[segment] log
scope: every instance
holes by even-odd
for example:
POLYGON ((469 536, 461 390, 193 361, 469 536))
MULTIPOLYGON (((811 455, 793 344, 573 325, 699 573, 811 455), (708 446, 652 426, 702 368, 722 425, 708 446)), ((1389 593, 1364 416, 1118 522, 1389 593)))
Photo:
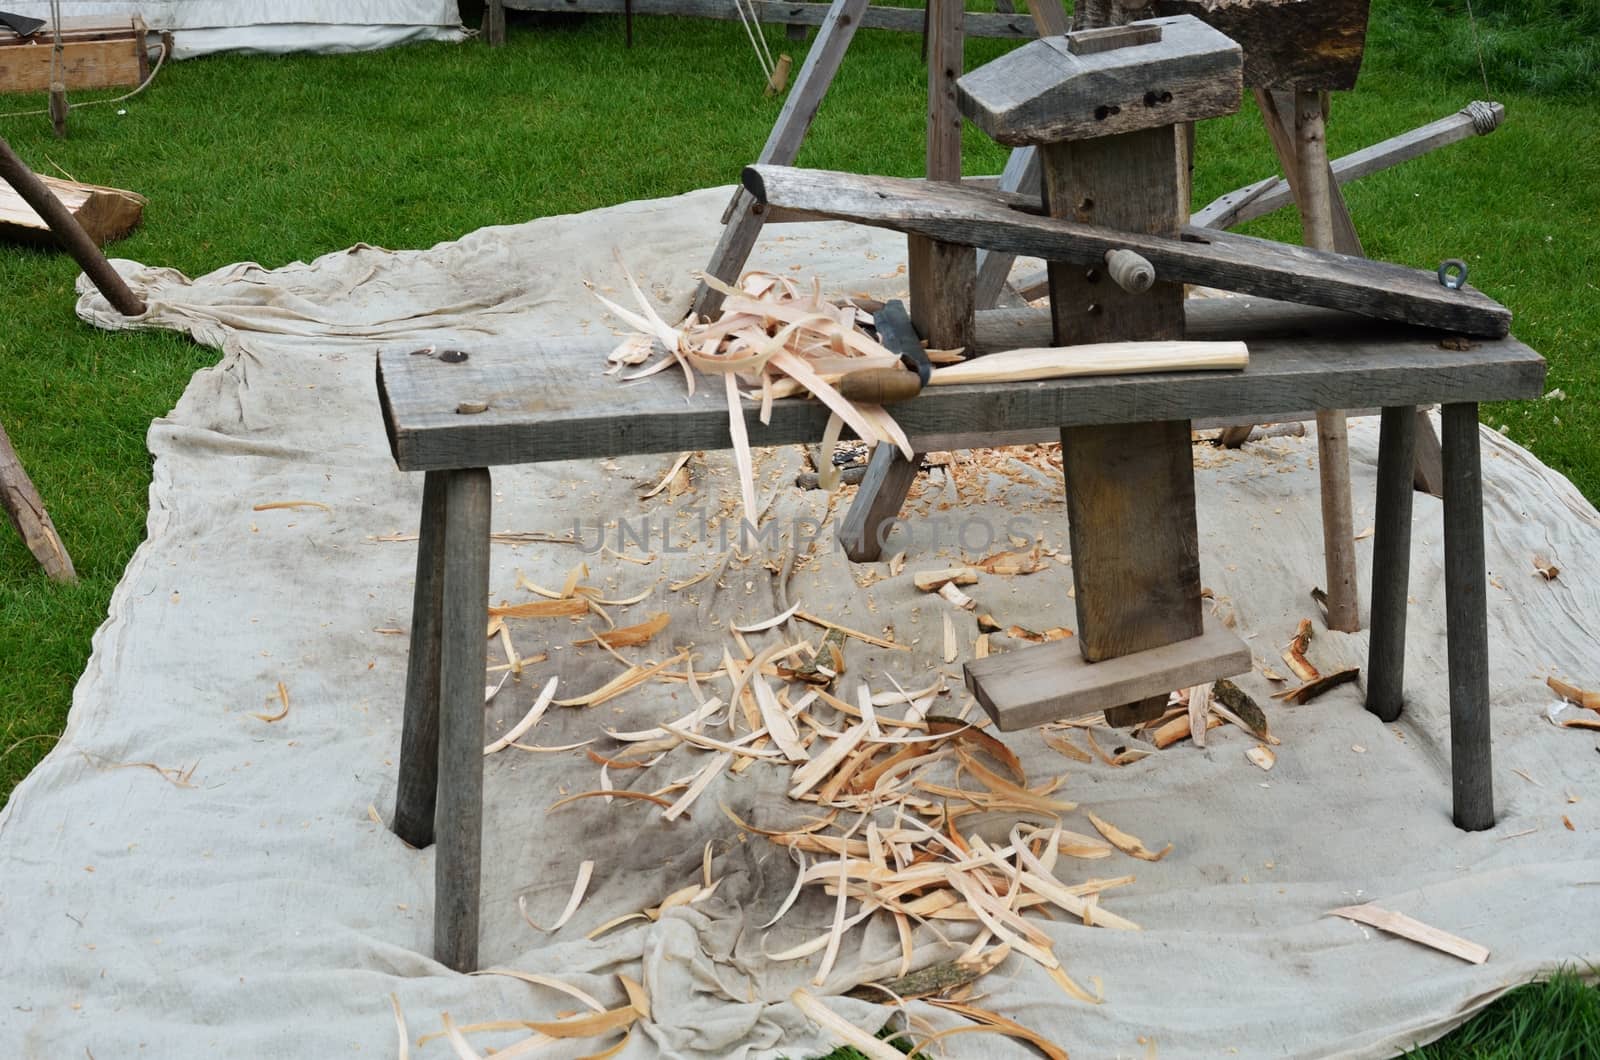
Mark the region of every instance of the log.
POLYGON ((1440 285, 1434 272, 1190 226, 1173 239, 1030 215, 1026 198, 971 187, 781 166, 758 165, 745 168, 743 183, 757 201, 804 213, 815 219, 839 219, 1055 261, 1088 264, 1102 262, 1107 251, 1125 247, 1149 260, 1161 281, 1196 284, 1479 336, 1502 338, 1509 332, 1510 311, 1471 287, 1451 291, 1440 285))
POLYGON ((0 426, 0 505, 32 554, 51 579, 72 584, 77 578, 73 564, 51 520, 37 491, 25 471, 4 429, 0 426))
POLYGON ((76 261, 114 308, 125 316, 140 316, 146 311, 145 303, 133 294, 80 224, 41 180, 14 152, 4 139, 0 137, 0 178, 16 190, 24 200, 47 223, 61 245, 76 261))
MULTIPOLYGON (((59 200, 66 211, 73 216, 93 243, 99 246, 128 235, 140 224, 146 198, 130 191, 40 175, 40 182, 59 200)), ((0 184, 0 240, 27 244, 53 244, 55 239, 47 223, 10 184, 0 184)))

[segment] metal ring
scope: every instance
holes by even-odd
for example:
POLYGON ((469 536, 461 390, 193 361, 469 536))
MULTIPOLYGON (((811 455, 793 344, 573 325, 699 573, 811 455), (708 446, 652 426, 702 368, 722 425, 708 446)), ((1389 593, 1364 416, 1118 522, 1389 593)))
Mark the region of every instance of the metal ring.
POLYGON ((1468 265, 1460 259, 1448 259, 1440 264, 1437 271, 1438 278, 1441 285, 1452 290, 1458 290, 1465 286, 1468 274, 1468 265))

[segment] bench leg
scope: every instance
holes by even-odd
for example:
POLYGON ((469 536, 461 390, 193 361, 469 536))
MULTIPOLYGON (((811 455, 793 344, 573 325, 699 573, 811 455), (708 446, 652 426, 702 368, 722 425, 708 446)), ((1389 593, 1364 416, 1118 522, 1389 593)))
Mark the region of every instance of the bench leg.
POLYGON ((440 543, 444 532, 445 502, 444 472, 428 472, 425 478, 419 534, 396 802, 392 831, 412 847, 423 848, 433 844, 438 762, 440 615, 443 596, 443 551, 440 543))
POLYGON ((883 544, 881 537, 887 535, 890 525, 899 515, 920 468, 921 453, 907 462, 892 445, 880 444, 872 451, 867 470, 856 495, 839 528, 839 538, 848 558, 853 562, 875 562, 880 558, 883 544))
POLYGON ((440 778, 436 822, 434 958, 456 971, 475 971, 478 963, 484 725, 484 693, 486 674, 484 635, 488 603, 491 491, 489 471, 483 468, 444 472, 443 603, 441 613, 439 761, 440 778))
POLYGON ((1476 403, 1445 404, 1442 410, 1442 447, 1445 493, 1443 501, 1453 804, 1453 817, 1458 828, 1473 832, 1494 826, 1486 606, 1486 580, 1478 412, 1476 403))
POLYGON ((1417 430, 1416 409, 1411 406, 1383 408, 1381 416, 1371 594, 1371 608, 1366 707, 1386 723, 1399 718, 1403 702, 1403 683, 1413 502, 1412 473, 1417 430))

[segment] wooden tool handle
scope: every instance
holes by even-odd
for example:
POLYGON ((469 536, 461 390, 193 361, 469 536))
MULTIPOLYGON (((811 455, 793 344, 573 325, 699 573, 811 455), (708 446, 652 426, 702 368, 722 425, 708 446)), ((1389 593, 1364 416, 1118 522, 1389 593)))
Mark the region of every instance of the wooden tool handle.
POLYGON ((1105 259, 1107 270, 1113 281, 1125 291, 1136 294, 1148 291, 1153 285, 1155 278, 1155 271, 1153 266, 1147 259, 1133 251, 1125 249, 1114 249, 1106 252, 1105 259))
POLYGON ((888 404, 908 400, 920 393, 922 386, 918 373, 901 368, 881 368, 864 370, 844 375, 840 380, 838 389, 845 398, 851 401, 869 404, 888 404))

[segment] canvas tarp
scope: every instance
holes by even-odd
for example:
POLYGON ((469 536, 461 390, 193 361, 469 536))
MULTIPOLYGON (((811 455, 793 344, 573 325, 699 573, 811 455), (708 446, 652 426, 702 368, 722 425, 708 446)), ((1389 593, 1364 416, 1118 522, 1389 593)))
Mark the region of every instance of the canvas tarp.
MULTIPOLYGON (((222 352, 148 434, 155 460, 148 534, 115 593, 61 742, 16 791, 0 819, 0 1037, 19 1056, 395 1056, 391 993, 407 1015, 413 1056, 450 1056, 447 1041, 416 1042, 449 1011, 458 1022, 553 1017, 570 999, 511 979, 455 975, 430 959, 434 852, 410 850, 382 825, 392 814, 406 654, 420 480, 394 470, 377 409, 372 366, 380 347, 528 348, 544 336, 611 334, 583 279, 617 292, 616 245, 667 314, 685 308, 729 192, 721 189, 479 232, 424 252, 361 247, 273 270, 242 263, 199 278, 119 261, 151 312, 129 323, 88 292, 79 313, 100 326, 177 328, 222 352), (293 500, 326 506, 255 510, 258 504, 293 500)), ((1346 686, 1305 707, 1267 707, 1280 744, 1271 773, 1245 759, 1255 740, 1230 727, 1121 768, 1068 761, 1028 731, 1005 736, 1035 779, 1066 774, 1061 794, 1172 854, 1162 861, 1063 862, 1063 879, 1135 874, 1103 904, 1144 927, 1134 934, 1039 919, 1073 978, 1104 990, 1102 1005, 1072 1000, 1033 963, 1015 955, 980 985, 985 1005, 1059 1042, 1076 1057, 1380 1057, 1438 1035, 1502 992, 1565 963, 1600 960, 1594 908, 1600 861, 1595 735, 1552 725, 1547 673, 1595 681, 1600 517, 1567 481, 1494 432, 1484 431, 1496 829, 1467 835, 1451 826, 1439 504, 1416 496, 1406 714, 1392 726, 1363 711, 1359 686, 1346 686), (1491 958, 1477 966, 1324 914, 1369 900, 1488 946, 1491 958), (1563 568, 1551 583, 1533 572, 1535 552, 1563 568)), ((602 786, 585 749, 550 754, 507 749, 486 762, 482 962, 561 977, 615 1005, 620 971, 642 979, 655 1001, 623 1057, 816 1057, 831 1045, 786 999, 817 967, 765 957, 824 931, 834 902, 810 893, 774 928, 763 930, 795 876, 787 852, 737 830, 719 804, 763 825, 802 820, 810 810, 785 799, 786 770, 763 763, 715 782, 687 820, 667 825, 649 803, 586 801, 549 813, 558 796, 602 786), (586 940, 588 931, 696 881, 708 841, 721 887, 710 900, 586 940), (534 930, 557 916, 583 860, 596 863, 587 899, 559 933, 534 930)), ((716 592, 669 587, 718 560, 715 537, 685 530, 738 494, 726 453, 692 459, 690 492, 639 499, 672 456, 611 460, 599 452, 585 462, 494 470, 495 529, 555 535, 643 514, 681 529, 688 551, 616 556, 536 541, 493 546, 492 598, 527 600, 516 576, 556 587, 580 559, 608 596, 653 592, 617 620, 672 614, 668 644, 696 645, 714 666, 732 623, 761 620, 779 609, 765 553, 732 560, 716 592)), ((1203 578, 1217 608, 1270 666, 1302 617, 1321 570, 1315 441, 1283 436, 1231 453, 1196 447, 1203 578)), ((849 645, 847 679, 920 685, 940 668, 944 603, 824 546, 794 575, 788 591, 809 610, 912 646, 911 653, 849 645)), ((940 470, 921 488, 902 538, 908 571, 949 565, 961 549, 929 532, 942 519, 1003 516, 1063 551, 1067 541, 1060 482, 1029 464, 981 477, 940 470)), ((822 224, 776 229, 757 249, 758 264, 820 277, 830 293, 903 291, 904 241, 877 231, 822 224)), ((576 694, 618 672, 606 653, 572 646, 588 625, 564 619, 514 625, 518 652, 549 654, 490 704, 490 734, 520 718, 548 674, 576 694)), ((683 686, 652 684, 597 708, 553 711, 523 740, 552 747, 651 724, 686 711, 683 686)), ((872 921, 853 932, 820 995, 860 1027, 880 1027, 891 1010, 831 995, 896 970, 894 927, 872 921)), ((1020 578, 986 578, 968 590, 1004 619, 1035 628, 1072 623, 1068 566, 1020 578)), ((770 520, 826 517, 827 495, 794 487, 799 449, 762 454, 757 476, 770 520)), ((1357 527, 1371 524, 1376 426, 1362 419, 1350 431, 1357 527)), ((612 773, 612 784, 650 790, 700 769, 706 755, 681 747, 651 769, 612 773)), ((1312 653, 1324 668, 1365 662, 1366 636, 1319 633, 1312 653)), ((953 1038, 948 1056, 1027 1056, 1027 1048, 1001 1039, 953 1038)), ((919 964, 954 951, 919 930, 919 964)), ((540 1055, 575 1056, 605 1044, 587 1040, 540 1055)), ((915 1003, 917 1018, 948 1026, 955 1018, 915 1003)), ((1370 577, 1370 537, 1357 541, 1363 583, 1370 577)), ((480 1052, 519 1035, 475 1034, 480 1052)), ((962 659, 977 630, 959 615, 962 659)), ((1271 688, 1259 672, 1244 681, 1263 700, 1271 688)), ((940 711, 960 707, 959 676, 940 711)))

